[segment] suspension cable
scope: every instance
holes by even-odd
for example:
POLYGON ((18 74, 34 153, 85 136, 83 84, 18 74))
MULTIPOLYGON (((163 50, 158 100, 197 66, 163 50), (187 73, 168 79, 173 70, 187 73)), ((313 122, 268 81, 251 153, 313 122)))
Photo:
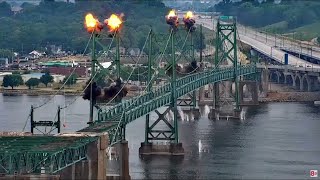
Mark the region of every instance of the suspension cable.
MULTIPOLYGON (((94 78, 98 73, 98 71, 96 71, 96 72, 92 78, 90 80, 82 91, 83 92, 79 93, 79 95, 83 93, 84 93, 85 90, 89 87, 91 82, 92 82, 94 78)), ((82 96, 77 96, 79 97, 74 98, 74 100, 72 100, 69 104, 65 105, 59 109, 63 110, 61 109, 65 109, 69 106, 72 105, 75 101, 81 97, 82 96)))
MULTIPOLYGON (((106 106, 112 102, 120 93, 123 89, 128 83, 128 81, 130 78, 134 70, 135 69, 133 69, 130 74, 126 82, 117 93, 112 99, 107 102, 104 106, 106 106)), ((146 45, 149 38, 149 36, 150 32, 147 37, 144 45, 142 51, 141 51, 137 61, 136 64, 140 61, 142 53, 142 52, 144 49, 146 45)), ((67 107, 75 102, 79 97, 78 98, 74 98, 76 99, 74 100, 70 103, 62 108, 63 109, 67 108, 67 107)), ((83 93, 88 86, 89 86, 92 81, 93 81, 94 77, 93 77, 88 84, 84 89, 82 93, 83 93)), ((96 75, 98 71, 97 71, 95 75, 96 75)), ((151 33, 151 30, 150 31, 151 33)))
MULTIPOLYGON (((145 93, 147 91, 147 87, 149 86, 152 81, 153 83, 153 78, 154 78, 157 72, 158 71, 155 71, 154 72, 151 78, 146 87, 143 91, 138 97, 141 97, 143 93, 145 93)), ((122 112, 124 113, 122 113, 118 124, 115 132, 118 132, 121 124, 122 123, 122 119, 124 115, 125 111, 122 112)), ((162 58, 164 54, 168 46, 171 36, 173 32, 173 30, 171 30, 171 32, 167 42, 164 50, 161 55, 161 56, 162 58)), ((134 103, 135 102, 139 99, 137 97, 134 102, 127 107, 127 108, 131 107, 134 103)), ((115 140, 115 136, 116 137, 115 135, 111 141, 111 145, 115 140)), ((159 62, 158 65, 157 70, 160 68, 159 64, 160 64, 159 62)), ((110 147, 108 147, 108 152, 110 151, 110 147)), ((162 59, 161 57, 160 62, 162 61, 162 59)))
MULTIPOLYGON (((129 80, 131 77, 134 71, 134 70, 133 68, 130 74, 125 83, 117 93, 114 97, 113 95, 113 98, 107 102, 104 106, 106 106, 112 102, 120 93, 127 84, 128 84, 129 80)), ((141 52, 140 53, 137 61, 135 65, 137 65, 140 60, 141 60, 141 56, 144 49, 146 45, 149 38, 149 34, 151 33, 151 30, 150 30, 147 37, 141 52)))
MULTIPOLYGON (((93 78, 90 79, 89 83, 87 83, 87 84, 81 93, 78 94, 81 95, 83 92, 84 94, 84 91, 88 88, 90 84, 93 80, 95 76, 96 76, 99 71, 96 71, 96 72, 93 77, 93 78)), ((78 98, 82 96, 79 96, 75 98, 73 98, 75 99, 68 104, 63 106, 61 109, 65 109, 69 106, 73 104, 77 99, 80 99, 78 98)), ((114 35, 111 42, 109 45, 108 50, 106 56, 109 52, 109 51, 111 48, 114 38, 114 35)), ((113 81, 110 77, 109 79, 111 79, 113 81)))

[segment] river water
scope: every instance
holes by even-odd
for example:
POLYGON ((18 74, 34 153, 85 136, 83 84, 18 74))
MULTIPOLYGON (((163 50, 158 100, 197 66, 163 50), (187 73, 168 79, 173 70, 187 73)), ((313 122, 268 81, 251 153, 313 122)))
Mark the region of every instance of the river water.
MULTIPOLYGON (((155 157, 151 159, 140 159, 138 155, 140 144, 144 139, 144 122, 143 118, 136 120, 127 126, 127 138, 129 142, 130 154, 130 174, 133 179, 228 179, 232 178, 253 179, 304 179, 309 178, 309 170, 320 170, 320 145, 319 141, 320 135, 320 114, 319 107, 315 107, 311 104, 295 103, 267 103, 254 108, 247 109, 244 121, 211 121, 204 117, 197 121, 179 121, 179 128, 180 140, 183 144, 186 153, 183 159, 179 159, 171 157, 155 157), (205 152, 199 152, 199 139, 205 152)), ((51 96, 4 96, 0 95, 0 131, 22 131, 32 104, 36 105, 46 101, 51 96)), ((71 132, 80 129, 85 126, 88 119, 88 101, 83 101, 80 97, 70 106, 66 110, 62 110, 62 121, 64 125, 61 132, 71 132)), ((35 120, 41 120, 54 119, 58 104, 62 106, 73 101, 75 97, 56 96, 52 101, 44 106, 35 110, 35 120)), ((26 130, 30 130, 30 125, 27 121, 26 130)))

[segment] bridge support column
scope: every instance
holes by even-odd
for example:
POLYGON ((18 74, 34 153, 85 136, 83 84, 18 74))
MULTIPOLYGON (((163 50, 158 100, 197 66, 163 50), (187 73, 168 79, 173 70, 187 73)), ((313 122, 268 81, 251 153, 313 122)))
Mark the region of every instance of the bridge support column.
POLYGON ((204 100, 205 95, 205 91, 204 87, 200 87, 202 88, 199 88, 199 100, 198 98, 199 102, 200 102, 204 100))
POLYGON ((263 69, 261 75, 261 88, 260 92, 261 92, 263 97, 266 97, 268 92, 269 86, 269 70, 267 69, 263 69))
POLYGON ((148 155, 184 155, 184 149, 182 145, 182 143, 176 143, 174 142, 175 138, 174 135, 175 137, 174 125, 171 125, 171 124, 167 118, 171 116, 174 114, 170 111, 172 110, 176 110, 172 107, 168 107, 163 113, 161 113, 157 110, 154 111, 158 114, 158 118, 150 127, 146 127, 148 131, 146 135, 147 140, 146 141, 141 143, 141 147, 139 149, 139 155, 140 157, 148 155), (163 130, 163 128, 159 129, 156 129, 156 126, 161 122, 162 122, 166 125, 168 130, 163 130), (156 143, 156 142, 160 142, 161 143, 156 143), (154 141, 152 142, 149 141, 154 141))
POLYGON ((320 88, 320 84, 318 78, 313 78, 313 83, 312 90, 314 91, 318 91, 320 88))
POLYGON ((258 99, 258 83, 255 81, 240 81, 239 84, 239 90, 240 104, 241 106, 252 105, 257 105, 259 104, 258 99), (251 101, 244 101, 244 93, 243 88, 245 84, 248 88, 248 90, 251 94, 251 101))
MULTIPOLYGON (((187 109, 182 109, 184 115, 188 116, 188 120, 199 120, 201 116, 200 111, 200 109, 198 108, 191 108, 187 109)), ((179 117, 182 119, 185 117, 179 117)), ((184 120, 186 120, 185 118, 184 120)))
POLYGON ((116 147, 119 152, 120 170, 120 179, 123 180, 130 180, 131 178, 129 174, 129 154, 128 141, 127 141, 124 140, 117 144, 116 143, 116 147))
POLYGON ((209 114, 208 115, 208 119, 213 120, 219 120, 219 108, 211 108, 209 114))
POLYGON ((108 142, 108 135, 104 134, 105 135, 96 135, 99 136, 98 140, 90 143, 87 147, 87 160, 84 160, 70 166, 64 169, 59 172, 60 176, 60 180, 72 180, 83 179, 94 180, 98 179, 101 180, 105 180, 106 178, 107 159, 106 158, 106 150, 108 142))
MULTIPOLYGON (((197 120, 201 117, 199 108, 196 107, 197 104, 196 99, 196 94, 194 93, 190 93, 185 96, 181 98, 178 99, 177 104, 181 109, 183 113, 183 114, 188 116, 188 119, 192 119, 197 120)), ((186 117, 180 117, 180 113, 178 115, 182 121, 186 117)))
POLYGON ((216 82, 217 83, 214 83, 212 90, 213 88, 213 105, 208 115, 208 119, 213 120, 219 120, 219 102, 220 98, 219 93, 220 93, 219 86, 220 83, 216 82))

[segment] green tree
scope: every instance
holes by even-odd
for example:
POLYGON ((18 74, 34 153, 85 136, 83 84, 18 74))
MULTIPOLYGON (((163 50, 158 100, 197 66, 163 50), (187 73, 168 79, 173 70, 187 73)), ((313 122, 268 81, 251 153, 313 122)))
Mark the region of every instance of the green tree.
POLYGON ((9 86, 13 89, 15 87, 23 84, 23 80, 21 76, 22 75, 13 74, 11 75, 6 75, 4 76, 2 86, 6 87, 10 87, 9 86))
POLYGON ((49 75, 51 74, 47 72, 48 73, 46 73, 40 77, 40 82, 44 84, 45 84, 46 88, 48 84, 53 82, 53 76, 49 75))
POLYGON ((20 75, 20 72, 18 71, 13 71, 12 74, 15 75, 20 75))
POLYGON ((78 77, 77 74, 72 74, 68 76, 63 79, 63 83, 67 83, 65 84, 69 86, 75 84, 78 77))
MULTIPOLYGON (((55 2, 52 0, 47 0, 41 2, 37 7, 27 3, 23 3, 23 11, 13 16, 6 16, 0 19, 0 24, 5 24, 7 28, 0 28, 0 48, 18 51, 29 52, 35 49, 38 50, 49 45, 62 45, 64 50, 69 50, 73 52, 82 53, 85 49, 90 36, 84 28, 83 20, 87 12, 92 12, 103 21, 102 19, 110 16, 111 12, 124 13, 124 23, 121 31, 121 39, 129 47, 140 47, 143 43, 151 25, 158 32, 168 32, 168 27, 165 22, 164 17, 169 11, 160 0, 145 0, 133 1, 129 0, 113 1, 87 1, 79 0, 75 3, 55 2)), ((5 11, 0 10, 0 14, 5 11)), ((109 44, 109 41, 103 44, 109 44)))
POLYGON ((30 74, 32 72, 30 70, 27 70, 23 71, 23 74, 30 74))
POLYGON ((30 78, 27 82, 26 80, 25 86, 26 85, 30 88, 28 89, 34 88, 34 87, 39 85, 40 81, 38 78, 30 78))
POLYGON ((13 55, 12 51, 11 51, 7 49, 0 49, 0 57, 8 58, 12 58, 13 56, 13 55))
POLYGON ((4 16, 8 16, 12 15, 11 7, 9 3, 8 5, 8 3, 4 1, 5 2, 1 2, 0 5, 0 17, 4 16))

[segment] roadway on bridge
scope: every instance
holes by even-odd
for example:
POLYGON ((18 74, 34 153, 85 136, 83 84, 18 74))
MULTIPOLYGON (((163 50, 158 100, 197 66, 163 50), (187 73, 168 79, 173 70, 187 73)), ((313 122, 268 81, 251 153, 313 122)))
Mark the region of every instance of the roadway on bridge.
MULTIPOLYGON (((284 63, 284 56, 285 52, 275 48, 265 43, 263 43, 256 39, 252 38, 254 35, 249 33, 243 33, 239 30, 239 35, 240 41, 251 46, 260 52, 268 56, 281 63, 284 63)), ((295 56, 289 55, 288 60, 290 65, 297 66, 309 67, 316 68, 320 68, 320 65, 316 65, 308 62, 295 56)), ((198 24, 202 24, 205 27, 211 30, 215 29, 211 19, 198 19, 196 20, 198 24)))
POLYGON ((266 35, 264 32, 260 32, 256 30, 240 25, 238 25, 238 31, 243 34, 247 35, 248 34, 255 39, 271 46, 275 46, 281 48, 283 48, 308 55, 320 59, 320 47, 314 45, 308 42, 289 40, 290 39, 283 37, 285 36, 276 36, 269 34, 266 35))

